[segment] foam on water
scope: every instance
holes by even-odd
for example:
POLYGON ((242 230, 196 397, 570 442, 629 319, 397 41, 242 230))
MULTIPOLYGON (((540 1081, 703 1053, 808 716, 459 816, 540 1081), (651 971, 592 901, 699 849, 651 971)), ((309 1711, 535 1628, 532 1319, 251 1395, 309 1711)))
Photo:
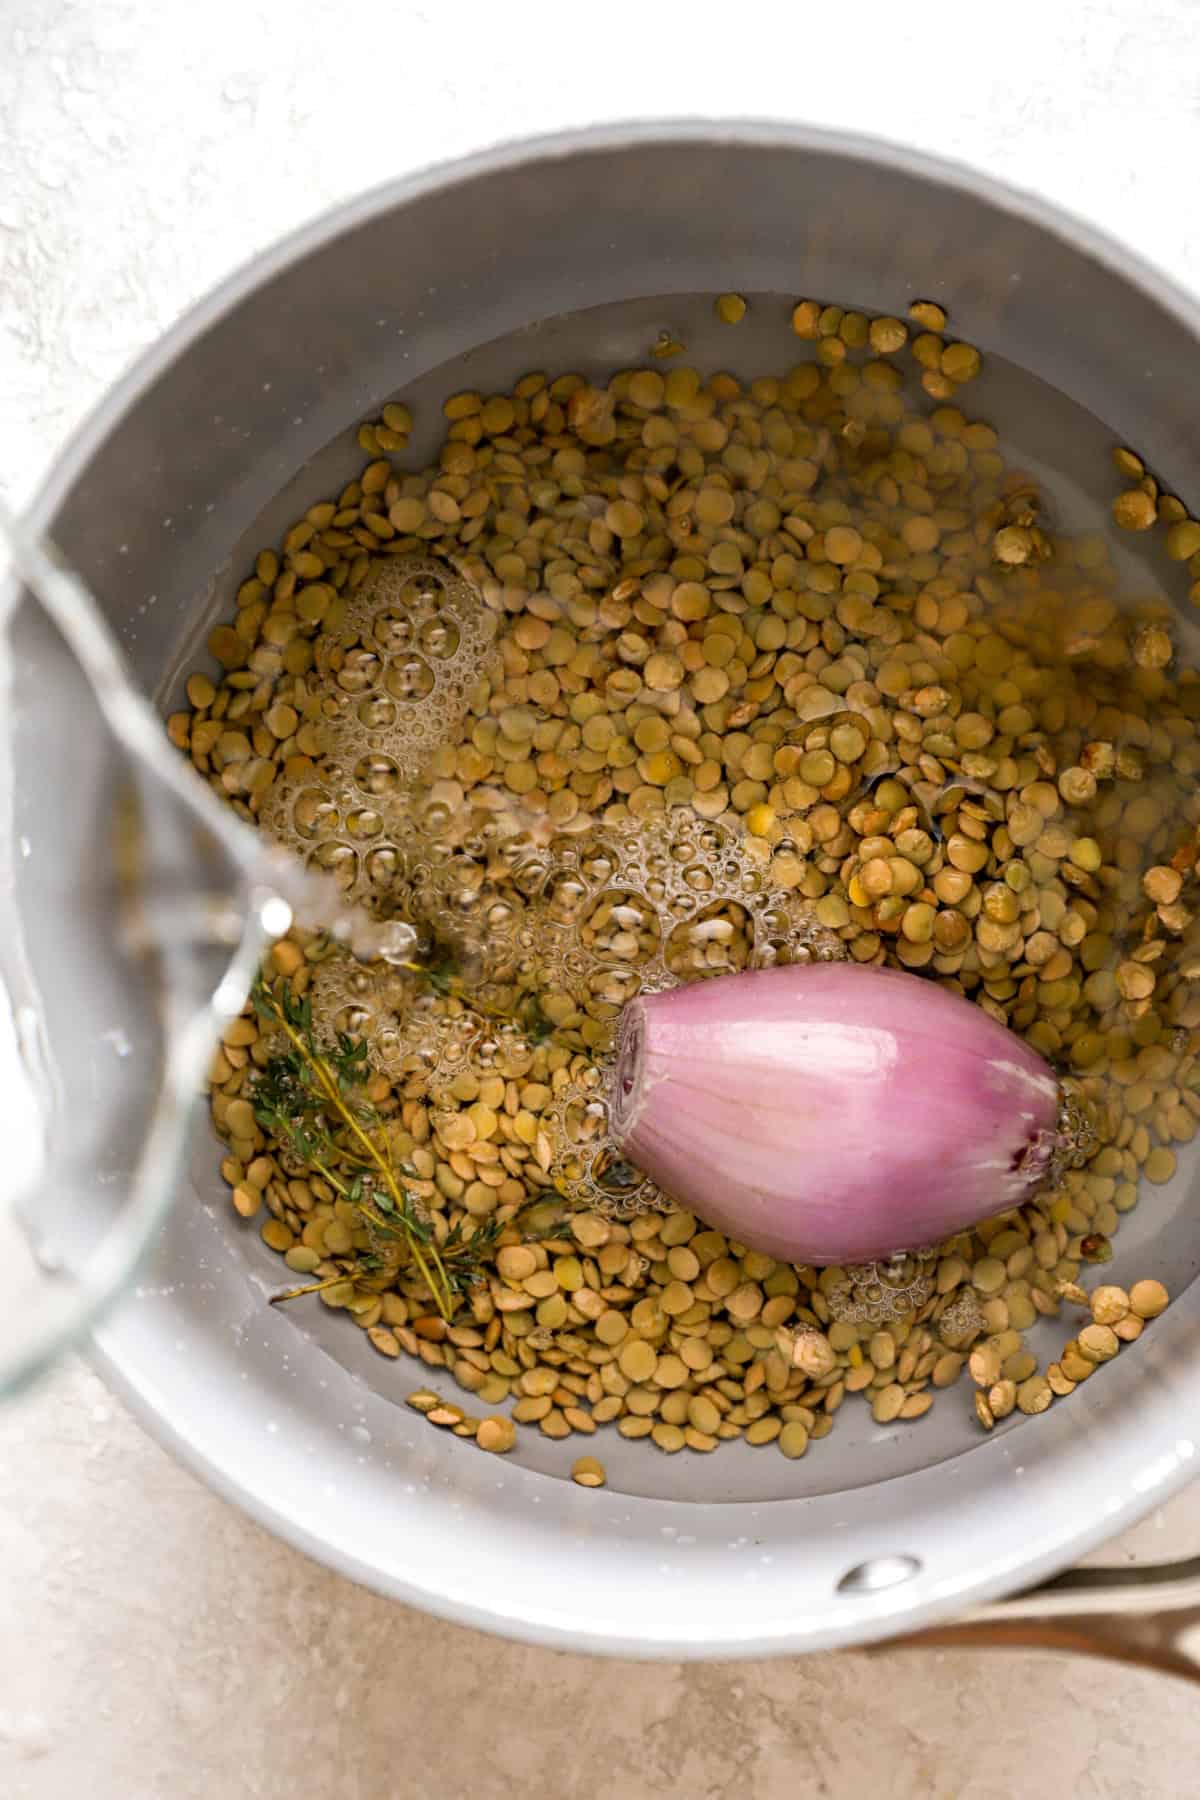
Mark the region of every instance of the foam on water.
POLYGON ((723 825, 706 823, 684 808, 645 820, 541 841, 516 811, 460 821, 453 848, 429 840, 412 817, 394 826, 398 870, 388 899, 451 955, 463 978, 460 1006, 446 1009, 418 971, 359 965, 339 954, 319 964, 313 988, 315 1014, 327 1029, 365 1037, 372 1065, 393 1077, 425 1071, 435 1107, 458 1075, 527 1072, 540 1031, 549 1021, 573 1050, 570 1079, 551 1096, 535 1151, 551 1187, 579 1202, 622 1215, 665 1204, 659 1189, 624 1162, 609 1130, 607 1094, 617 1020, 632 997, 743 968, 843 958, 847 952, 836 935, 817 924, 810 903, 770 880, 745 842, 723 825))
POLYGON ((412 785, 435 749, 452 740, 466 713, 471 685, 485 670, 495 634, 495 617, 482 605, 476 589, 439 561, 408 556, 377 564, 349 602, 339 627, 319 637, 318 675, 327 683, 322 732, 327 750, 312 779, 276 781, 260 816, 265 829, 313 868, 331 875, 348 899, 368 902, 404 882, 404 861, 399 839, 411 838, 412 785))

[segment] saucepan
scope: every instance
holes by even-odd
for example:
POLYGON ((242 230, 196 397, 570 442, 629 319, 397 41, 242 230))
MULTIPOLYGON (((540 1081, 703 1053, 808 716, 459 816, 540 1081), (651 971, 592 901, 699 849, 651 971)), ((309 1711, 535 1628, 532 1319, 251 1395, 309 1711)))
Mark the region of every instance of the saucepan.
MULTIPOLYGON (((138 683, 166 714, 256 548, 356 470, 355 422, 402 397, 433 449, 441 397, 460 388, 504 389, 530 367, 605 372, 637 362, 662 331, 682 337, 696 362, 752 373, 792 360, 770 308, 754 309, 737 333, 714 338, 713 295, 831 295, 869 312, 902 313, 915 295, 936 295, 964 337, 1056 390, 1141 451, 1187 502, 1200 502, 1194 391, 1200 372, 1200 309, 1124 249, 1033 197, 897 147, 775 123, 621 124, 503 148, 373 190, 285 241, 225 283, 142 360, 59 457, 32 511, 98 596, 138 683)), ((172 1205, 133 1290, 93 1336, 96 1363, 149 1429, 215 1488, 291 1543, 376 1590, 467 1624, 563 1648, 644 1656, 745 1657, 874 1641, 925 1630, 1119 1647, 1183 1668, 1194 1570, 1157 1570, 1145 1593, 1095 1573, 1059 1574, 1191 1477, 1200 1436, 1200 1154, 1122 1224, 1112 1277, 1161 1276, 1173 1294, 1169 1312, 1098 1377, 1040 1418, 1016 1417, 985 1438, 967 1406, 941 1405, 916 1428, 878 1425, 860 1408, 801 1463, 740 1453, 666 1458, 614 1437, 605 1489, 574 1486, 569 1448, 541 1439, 500 1460, 431 1430, 402 1402, 417 1373, 383 1359, 332 1313, 269 1307, 278 1264, 229 1207, 207 1118, 197 1110, 172 1205), (1088 1627, 1083 1614, 1156 1608, 1159 1622, 1088 1627)), ((55 1032, 82 1047, 104 1024, 91 864, 56 827, 71 774, 69 699, 31 680, 16 687, 17 722, 58 748, 25 761, 14 802, 16 829, 30 850, 13 875, 55 1032), (34 915, 28 869, 51 867, 70 899, 72 926, 34 915)), ((133 1095, 117 1134, 141 1129, 133 1095)), ((130 1083, 146 1080, 145 1057, 130 1058, 130 1083)))

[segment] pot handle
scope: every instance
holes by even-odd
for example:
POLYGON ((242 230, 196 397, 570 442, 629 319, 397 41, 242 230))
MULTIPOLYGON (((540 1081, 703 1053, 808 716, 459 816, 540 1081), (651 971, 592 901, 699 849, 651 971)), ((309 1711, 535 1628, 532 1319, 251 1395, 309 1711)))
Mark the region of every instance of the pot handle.
POLYGON ((1133 1567, 1102 1566, 1072 1569, 1045 1584, 951 1622, 888 1640, 877 1649, 984 1647, 1069 1651, 1174 1675, 1200 1684, 1200 1556, 1167 1563, 1133 1567))

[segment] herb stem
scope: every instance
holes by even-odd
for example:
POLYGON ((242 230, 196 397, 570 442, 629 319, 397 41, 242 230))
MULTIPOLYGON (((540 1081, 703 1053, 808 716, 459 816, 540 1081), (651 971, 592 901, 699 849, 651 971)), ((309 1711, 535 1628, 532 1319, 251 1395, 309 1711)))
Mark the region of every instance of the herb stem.
POLYGON ((281 1304, 301 1296, 318 1293, 352 1278, 340 1273, 312 1284, 297 1287, 272 1295, 269 1300, 272 1305, 281 1304))
MULTIPOLYGON (((393 1201, 412 1262, 425 1282, 441 1316, 449 1322, 454 1313, 454 1293, 436 1245, 430 1240, 428 1260, 407 1219, 408 1202, 398 1183, 390 1159, 355 1116, 346 1103, 337 1078, 308 1035, 297 1030, 265 981, 259 983, 259 997, 304 1063, 311 1069, 326 1103, 361 1146, 364 1162, 380 1175, 393 1201)), ((372 1210, 368 1214, 381 1229, 392 1222, 372 1210)), ((321 1173, 345 1196, 345 1188, 321 1166, 321 1173)))
POLYGON ((345 1184, 336 1176, 332 1172, 325 1163, 314 1157, 311 1162, 311 1167, 338 1193, 340 1197, 345 1198, 348 1192, 345 1184))

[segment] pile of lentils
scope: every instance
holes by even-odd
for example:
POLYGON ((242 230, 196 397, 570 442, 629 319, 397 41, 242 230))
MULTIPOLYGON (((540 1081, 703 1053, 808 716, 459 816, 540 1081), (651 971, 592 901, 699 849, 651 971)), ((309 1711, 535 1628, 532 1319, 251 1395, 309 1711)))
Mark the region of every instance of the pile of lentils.
MULTIPOLYGON (((909 1310, 839 1303, 881 1273, 785 1265, 738 1244, 676 1206, 632 1216, 573 1205, 553 1188, 544 1118, 553 1095, 592 1066, 575 1039, 514 1042, 484 1076, 466 1072, 434 1104, 427 1071, 371 1075, 366 1089, 436 1239, 490 1227, 484 1273, 448 1321, 410 1269, 382 1280, 362 1273, 363 1219, 319 1174, 303 1173, 255 1117, 254 1084, 276 1045, 250 1009, 227 1029, 208 1076, 234 1207, 327 1305, 343 1309, 384 1357, 412 1356, 465 1391, 463 1407, 429 1387, 408 1396, 429 1420, 492 1451, 509 1451, 520 1425, 557 1439, 609 1426, 669 1453, 740 1439, 799 1458, 857 1392, 880 1424, 920 1419, 966 1367, 980 1424, 1043 1411, 1137 1337, 1168 1301, 1157 1280, 1083 1289, 1080 1272, 1111 1259, 1110 1238, 1146 1184, 1166 1184, 1200 1120, 1200 925, 1196 923, 1200 675, 1176 660, 1176 622, 1162 599, 1121 605, 1105 535, 1056 536, 1034 480, 1003 461, 996 432, 957 404, 981 363, 933 302, 915 302, 906 323, 803 300, 792 311, 794 333, 814 351, 782 376, 742 381, 681 366, 674 341, 598 388, 578 375, 527 374, 509 394, 457 393, 445 402, 446 438, 434 467, 404 467, 411 416, 399 403, 359 429, 363 473, 263 551, 208 646, 220 674, 194 673, 170 738, 241 815, 256 821, 271 791, 319 775, 347 600, 391 556, 435 557, 471 584, 496 621, 495 657, 473 685, 457 739, 438 747, 422 780, 452 807, 515 805, 559 832, 615 828, 685 810, 732 831, 775 886, 798 894, 857 962, 903 966, 956 988, 1023 1037, 1068 1077, 1095 1133, 1095 1154, 1051 1191, 938 1247, 909 1310), (1024 1334, 1075 1305, 1091 1316, 1043 1369, 1024 1334)), ((1200 527, 1122 447, 1114 522, 1127 531, 1164 527, 1166 555, 1200 575, 1200 527)), ((332 949, 322 936, 296 931, 269 954, 267 976, 303 998, 332 949)), ((736 328, 747 303, 723 294, 717 315, 736 328)), ((584 1456, 574 1479, 602 1486, 604 1466, 584 1456)))

